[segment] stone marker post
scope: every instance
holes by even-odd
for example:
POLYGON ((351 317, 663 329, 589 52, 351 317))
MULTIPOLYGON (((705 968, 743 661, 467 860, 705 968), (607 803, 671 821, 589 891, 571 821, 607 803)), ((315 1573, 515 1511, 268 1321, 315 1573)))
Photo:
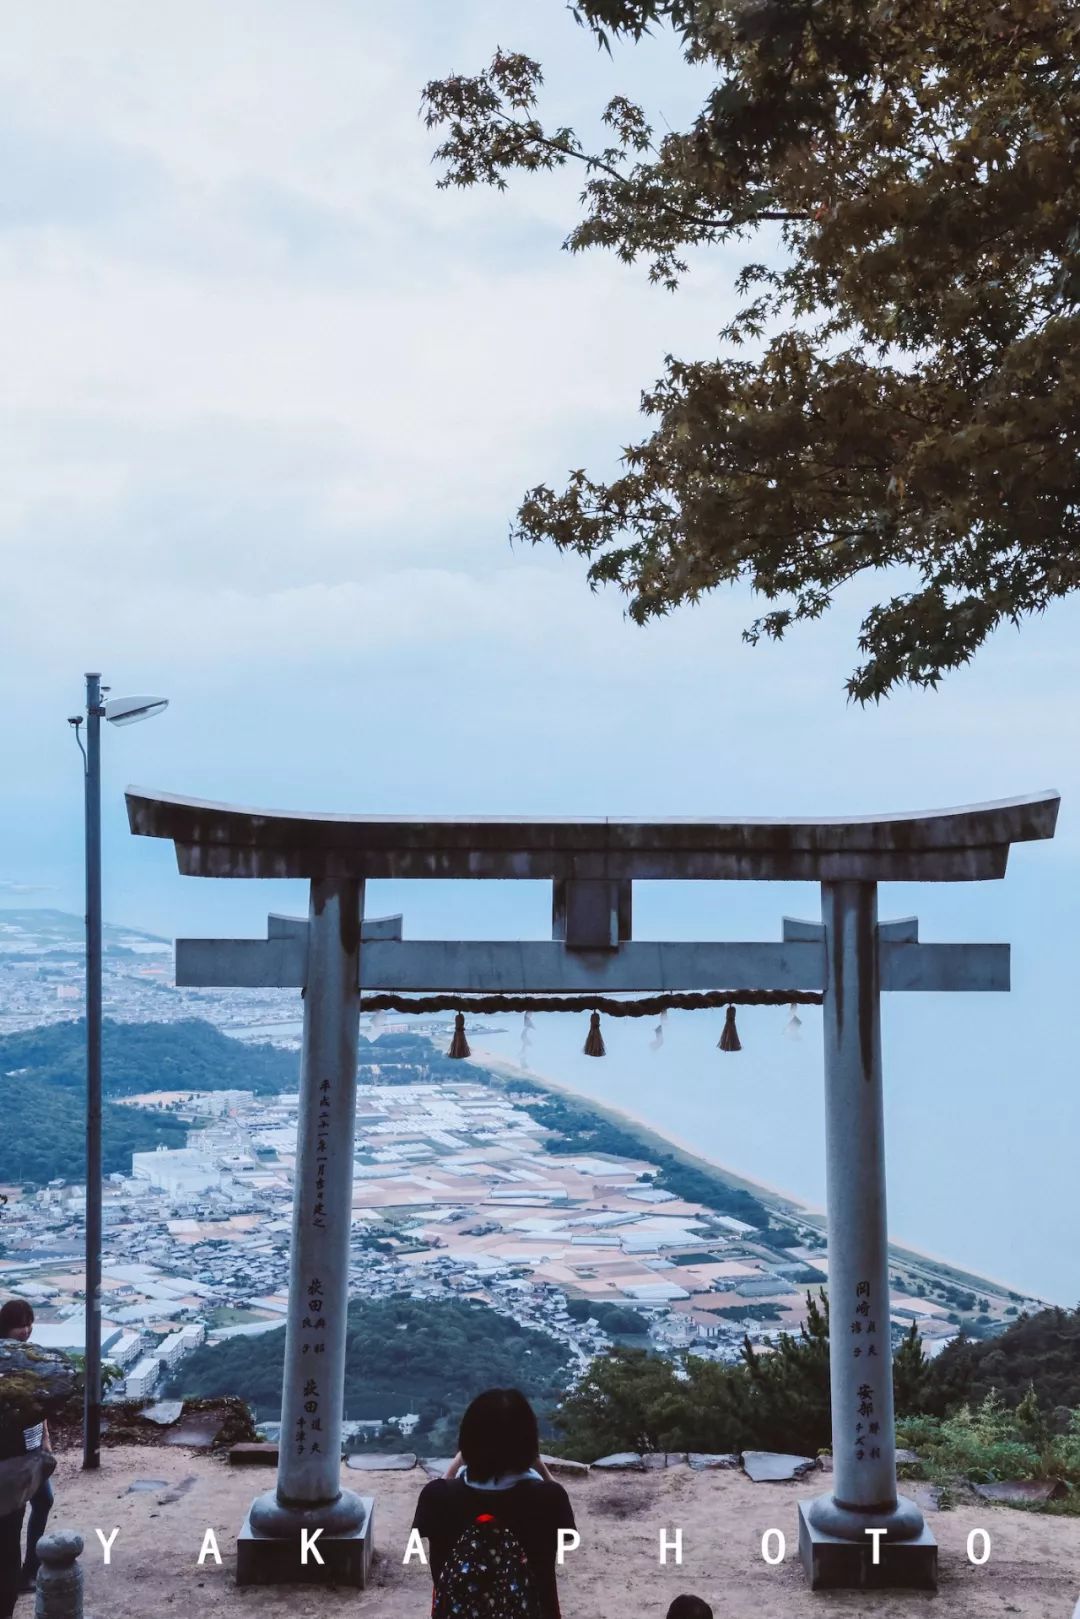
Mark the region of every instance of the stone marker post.
POLYGON ((934 1584, 937 1553, 917 1505, 897 1496, 889 1283, 880 1014, 879 934, 875 883, 847 880, 822 884, 822 913, 826 959, 824 1024, 833 1492, 800 1506, 800 1552, 814 1585, 934 1584), (866 1530, 884 1529, 884 1536, 869 1535, 866 1530))
POLYGON ((238 1539, 238 1583, 269 1583, 291 1578, 364 1585, 370 1561, 372 1502, 341 1488, 341 1452, 353 1175, 363 881, 316 879, 311 884, 305 983, 302 1059, 278 1477, 276 1489, 257 1498, 238 1539), (304 1563, 300 1535, 320 1531, 304 1563))
POLYGON ((35 1619, 83 1619, 83 1573, 77 1561, 84 1548, 83 1538, 75 1532, 55 1532, 40 1539, 37 1546, 39 1567, 36 1579, 35 1606, 35 1619))

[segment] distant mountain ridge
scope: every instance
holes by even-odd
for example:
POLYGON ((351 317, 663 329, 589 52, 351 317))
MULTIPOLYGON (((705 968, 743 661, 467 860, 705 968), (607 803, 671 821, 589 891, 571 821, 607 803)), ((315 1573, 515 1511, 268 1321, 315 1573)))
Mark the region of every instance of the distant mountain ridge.
MULTIPOLYGON (((85 918, 56 908, 13 908, 0 908, 0 961, 13 950, 29 948, 36 944, 35 955, 43 949, 66 948, 65 953, 83 955, 85 932, 85 918), (21 944, 16 941, 19 935, 26 935, 21 944)), ((138 928, 105 922, 102 931, 105 949, 123 949, 126 940, 171 949, 172 941, 138 928)))

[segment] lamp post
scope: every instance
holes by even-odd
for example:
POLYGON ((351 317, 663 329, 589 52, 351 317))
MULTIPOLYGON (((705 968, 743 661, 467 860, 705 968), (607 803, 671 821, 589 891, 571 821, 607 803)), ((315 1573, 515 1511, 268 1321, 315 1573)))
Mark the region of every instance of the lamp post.
POLYGON ((101 1019, 102 993, 101 838, 100 719, 119 725, 133 723, 162 712, 168 700, 149 696, 102 700, 110 688, 102 686, 100 672, 86 673, 86 749, 79 738, 82 715, 69 717, 84 760, 85 799, 86 989, 86 1119, 85 1310, 84 1470, 96 1469, 100 1466, 101 1376, 102 1122, 101 1019))

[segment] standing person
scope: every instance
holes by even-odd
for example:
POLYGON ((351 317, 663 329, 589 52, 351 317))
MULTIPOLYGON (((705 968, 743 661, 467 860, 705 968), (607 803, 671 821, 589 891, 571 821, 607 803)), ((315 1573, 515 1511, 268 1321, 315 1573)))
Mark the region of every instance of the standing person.
MULTIPOLYGON (((54 1498, 51 1479, 45 1478, 29 1502, 25 1555, 22 1564, 19 1589, 24 1592, 32 1591, 35 1587, 38 1566, 37 1545, 45 1530, 54 1498)), ((34 1310, 27 1300, 13 1297, 0 1308, 0 1337, 25 1342, 31 1337, 34 1321, 34 1310)), ((44 1421, 23 1432, 25 1453, 49 1448, 48 1423, 44 1421)))
MULTIPOLYGON (((429 1482, 420 1493, 412 1528, 429 1541, 429 1564, 434 1587, 434 1613, 440 1612, 440 1584, 445 1591, 460 1572, 453 1548, 478 1530, 512 1536, 526 1559, 525 1581, 534 1595, 540 1619, 560 1619, 555 1570, 560 1530, 575 1530, 574 1515, 566 1490, 553 1479, 540 1457, 537 1419, 525 1396, 519 1390, 495 1388, 478 1395, 466 1410, 459 1431, 459 1449, 445 1477, 429 1482)), ((503 1619, 493 1612, 490 1619, 503 1619)))
MULTIPOLYGON (((21 1534, 26 1505, 20 1505, 15 1511, 0 1512, 0 1619, 11 1619, 19 1591, 21 1567, 21 1534)), ((25 1456, 25 1446, 22 1427, 6 1418, 0 1408, 0 1464, 25 1456)))

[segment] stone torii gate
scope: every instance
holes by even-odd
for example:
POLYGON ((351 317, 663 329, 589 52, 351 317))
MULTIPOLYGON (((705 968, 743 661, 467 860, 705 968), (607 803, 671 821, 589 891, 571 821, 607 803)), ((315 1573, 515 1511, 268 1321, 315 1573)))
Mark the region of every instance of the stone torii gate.
POLYGON ((311 882, 308 921, 271 917, 266 941, 177 941, 178 984, 301 988, 304 994, 300 1098, 279 1466, 276 1489, 255 1500, 237 1546, 241 1584, 318 1578, 363 1585, 371 1556, 373 1502, 341 1488, 341 1439, 360 991, 595 995, 713 990, 817 991, 823 995, 833 1450, 833 1490, 799 1506, 800 1555, 813 1586, 935 1585, 937 1547, 915 1504, 897 1496, 888 1274, 879 992, 1008 989, 1008 945, 919 943, 916 920, 878 923, 878 883, 968 881, 1003 878, 1011 843, 1053 837, 1060 799, 1054 793, 943 812, 825 820, 420 819, 263 812, 130 789, 126 797, 132 832, 174 840, 180 873, 205 877, 306 878, 311 882), (821 886, 821 922, 785 922, 780 943, 662 943, 631 940, 632 885, 636 880, 812 880, 821 886), (528 879, 553 883, 552 942, 405 941, 398 918, 364 921, 364 885, 367 878, 528 879), (317 1551, 301 1566, 301 1545, 318 1529, 317 1551))

